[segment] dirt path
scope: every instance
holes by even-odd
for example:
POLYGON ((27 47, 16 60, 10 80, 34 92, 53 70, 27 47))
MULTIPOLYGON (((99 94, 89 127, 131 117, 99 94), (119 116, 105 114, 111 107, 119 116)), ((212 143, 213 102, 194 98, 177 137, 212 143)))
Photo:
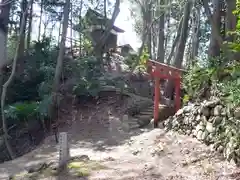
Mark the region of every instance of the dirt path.
MULTIPOLYGON (((232 173, 237 171, 234 165, 223 160, 208 147, 202 144, 196 140, 190 137, 181 135, 171 132, 167 133, 160 129, 153 129, 150 127, 129 132, 124 132, 119 130, 109 131, 109 120, 106 115, 110 112, 117 122, 119 117, 120 119, 124 104, 123 102, 114 100, 110 98, 106 101, 98 103, 98 105, 90 105, 82 107, 78 107, 73 111, 66 111, 64 116, 62 116, 68 126, 62 129, 62 131, 68 131, 70 140, 71 156, 76 156, 87 155, 91 160, 95 160, 101 163, 106 168, 94 171, 89 176, 84 179, 93 180, 161 180, 240 180, 240 175, 232 173)), ((0 180, 8 179, 9 175, 19 173, 40 162, 56 162, 58 159, 57 146, 54 140, 54 137, 50 136, 43 143, 39 148, 28 154, 12 161, 0 164, 0 180)), ((44 180, 53 180, 57 177, 49 177, 44 180)), ((84 178, 74 178, 77 179, 82 179, 84 178)))
MULTIPOLYGON (((109 168, 93 172, 88 178, 90 180, 130 180, 137 179, 150 180, 154 179, 163 180, 220 180, 240 179, 236 176, 231 178, 230 174, 237 171, 236 170, 233 165, 222 160, 207 147, 201 144, 192 138, 173 133, 166 133, 160 129, 150 130, 146 129, 133 132, 131 137, 122 144, 114 146, 102 146, 100 140, 98 144, 93 144, 89 142, 74 142, 71 146, 71 155, 73 156, 88 155, 90 159, 101 161, 101 164, 109 168), (98 146, 104 149, 97 149, 98 146)), ((7 174, 10 172, 15 174, 36 163, 48 161, 57 161, 57 152, 54 143, 50 144, 49 142, 54 140, 52 138, 48 138, 46 142, 37 150, 16 160, 0 165, 1 174, 0 175, 0 179, 7 179, 7 174)), ((118 141, 118 137, 113 137, 107 140, 110 142, 118 141)))

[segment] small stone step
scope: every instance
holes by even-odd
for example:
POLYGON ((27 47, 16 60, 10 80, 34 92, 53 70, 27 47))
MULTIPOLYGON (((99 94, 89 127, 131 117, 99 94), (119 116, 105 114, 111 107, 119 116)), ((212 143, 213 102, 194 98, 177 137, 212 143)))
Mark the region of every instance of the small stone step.
POLYGON ((130 129, 135 129, 140 128, 140 125, 138 124, 134 125, 132 125, 131 124, 130 129))
POLYGON ((148 125, 150 123, 151 119, 146 119, 142 120, 138 120, 140 121, 138 122, 139 124, 140 129, 141 128, 148 125))
POLYGON ((151 120, 152 119, 152 115, 139 114, 135 116, 135 118, 140 119, 150 119, 151 120))
POLYGON ((149 107, 145 110, 143 111, 153 111, 155 109, 151 106, 149 107))
POLYGON ((153 111, 143 111, 139 113, 141 114, 139 115, 146 115, 153 116, 153 111))
POLYGON ((131 125, 135 125, 138 124, 138 121, 129 121, 128 123, 131 127, 131 125))

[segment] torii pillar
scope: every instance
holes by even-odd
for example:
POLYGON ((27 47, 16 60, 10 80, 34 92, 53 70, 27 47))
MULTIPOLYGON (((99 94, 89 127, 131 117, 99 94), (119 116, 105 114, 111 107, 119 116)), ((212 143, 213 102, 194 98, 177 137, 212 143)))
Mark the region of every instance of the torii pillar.
POLYGON ((183 70, 155 61, 152 60, 148 60, 147 62, 148 72, 154 80, 155 81, 154 88, 154 128, 158 127, 159 115, 159 111, 160 91, 160 79, 169 79, 174 81, 175 83, 175 105, 176 113, 180 108, 181 101, 180 98, 180 92, 181 78, 183 70))

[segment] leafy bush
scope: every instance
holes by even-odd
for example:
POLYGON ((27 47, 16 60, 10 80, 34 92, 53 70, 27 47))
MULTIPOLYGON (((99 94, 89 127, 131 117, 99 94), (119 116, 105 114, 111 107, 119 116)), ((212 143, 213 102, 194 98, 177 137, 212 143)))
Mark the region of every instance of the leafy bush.
POLYGON ((9 105, 5 108, 4 112, 6 116, 9 127, 11 125, 17 124, 28 123, 28 121, 35 120, 40 120, 43 124, 43 120, 48 117, 48 104, 50 103, 51 99, 51 97, 49 96, 45 96, 45 97, 42 101, 38 102, 34 101, 30 102, 27 101, 23 102, 17 102, 13 104, 9 105))
POLYGON ((195 99, 200 98, 199 96, 203 89, 208 89, 209 93, 213 95, 221 97, 222 95, 223 99, 236 105, 240 103, 240 90, 239 92, 240 84, 240 63, 235 62, 226 64, 222 64, 222 60, 216 61, 218 60, 215 61, 211 59, 208 65, 204 67, 199 67, 201 66, 196 65, 190 69, 186 75, 185 75, 183 80, 183 84, 188 96, 189 96, 189 99, 195 99))
POLYGON ((31 117, 35 117, 37 113, 38 105, 38 103, 36 102, 26 102, 20 103, 22 102, 18 102, 8 106, 5 110, 6 118, 11 119, 22 121, 27 121, 31 117))
POLYGON ((183 86, 187 93, 190 99, 194 99, 198 96, 198 92, 200 92, 202 88, 203 88, 207 85, 209 85, 205 83, 207 82, 211 83, 210 82, 214 73, 214 69, 212 68, 202 68, 197 65, 195 66, 189 70, 189 71, 184 77, 183 82, 183 86))
POLYGON ((78 60, 78 67, 79 67, 78 71, 79 73, 77 77, 77 82, 73 89, 73 93, 78 96, 84 95, 89 96, 96 96, 100 90, 101 84, 100 78, 103 76, 103 72, 101 70, 101 65, 97 58, 93 57, 83 57, 78 60))
MULTIPOLYGON (((50 43, 47 38, 42 41, 33 43, 31 49, 27 52, 25 56, 18 59, 20 68, 17 69, 16 75, 12 84, 9 88, 7 95, 7 104, 12 104, 16 102, 29 101, 38 101, 42 99, 39 95, 38 89, 43 82, 51 80, 53 77, 55 69, 57 54, 58 52, 53 48, 55 47, 50 47, 50 43)), ((4 78, 5 80, 10 75, 7 73, 4 78)))
POLYGON ((147 48, 144 48, 143 52, 140 57, 136 54, 129 54, 129 55, 126 59, 125 57, 124 63, 125 61, 126 65, 128 65, 130 69, 132 69, 136 71, 146 71, 146 63, 150 56, 147 50, 147 48))

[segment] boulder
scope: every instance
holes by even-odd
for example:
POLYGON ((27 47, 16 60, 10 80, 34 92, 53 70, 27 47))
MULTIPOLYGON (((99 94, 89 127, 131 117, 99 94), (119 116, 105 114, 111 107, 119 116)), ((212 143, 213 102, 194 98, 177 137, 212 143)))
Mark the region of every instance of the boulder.
POLYGON ((240 124, 240 108, 234 108, 231 104, 225 105, 217 98, 212 98, 212 100, 206 100, 200 104, 191 104, 186 106, 181 109, 173 116, 165 121, 164 125, 166 129, 170 130, 171 129, 176 131, 182 134, 186 134, 196 138, 200 141, 208 145, 214 144, 215 148, 214 149, 220 152, 225 154, 225 156, 229 161, 232 160, 240 164, 240 142, 236 140, 239 139, 238 129, 240 124), (237 141, 233 143, 225 143, 230 141, 230 139, 234 139, 237 141))
POLYGON ((217 116, 221 115, 222 109, 223 107, 220 105, 218 105, 214 107, 213 115, 216 116, 217 116))
POLYGON ((217 116, 216 116, 211 119, 214 121, 212 121, 215 127, 216 126, 218 125, 222 122, 223 118, 224 117, 217 116))
POLYGON ((206 107, 208 107, 212 108, 219 104, 220 104, 221 100, 220 102, 220 99, 214 99, 216 100, 207 101, 203 102, 203 105, 206 107))
POLYGON ((205 116, 207 117, 210 116, 210 111, 209 107, 202 106, 200 109, 200 113, 205 116))
POLYGON ((234 112, 234 117, 239 118, 240 118, 240 107, 239 107, 235 109, 234 112))
POLYGON ((207 121, 206 128, 206 129, 209 133, 213 133, 215 130, 215 128, 214 128, 212 123, 208 122, 207 121))

